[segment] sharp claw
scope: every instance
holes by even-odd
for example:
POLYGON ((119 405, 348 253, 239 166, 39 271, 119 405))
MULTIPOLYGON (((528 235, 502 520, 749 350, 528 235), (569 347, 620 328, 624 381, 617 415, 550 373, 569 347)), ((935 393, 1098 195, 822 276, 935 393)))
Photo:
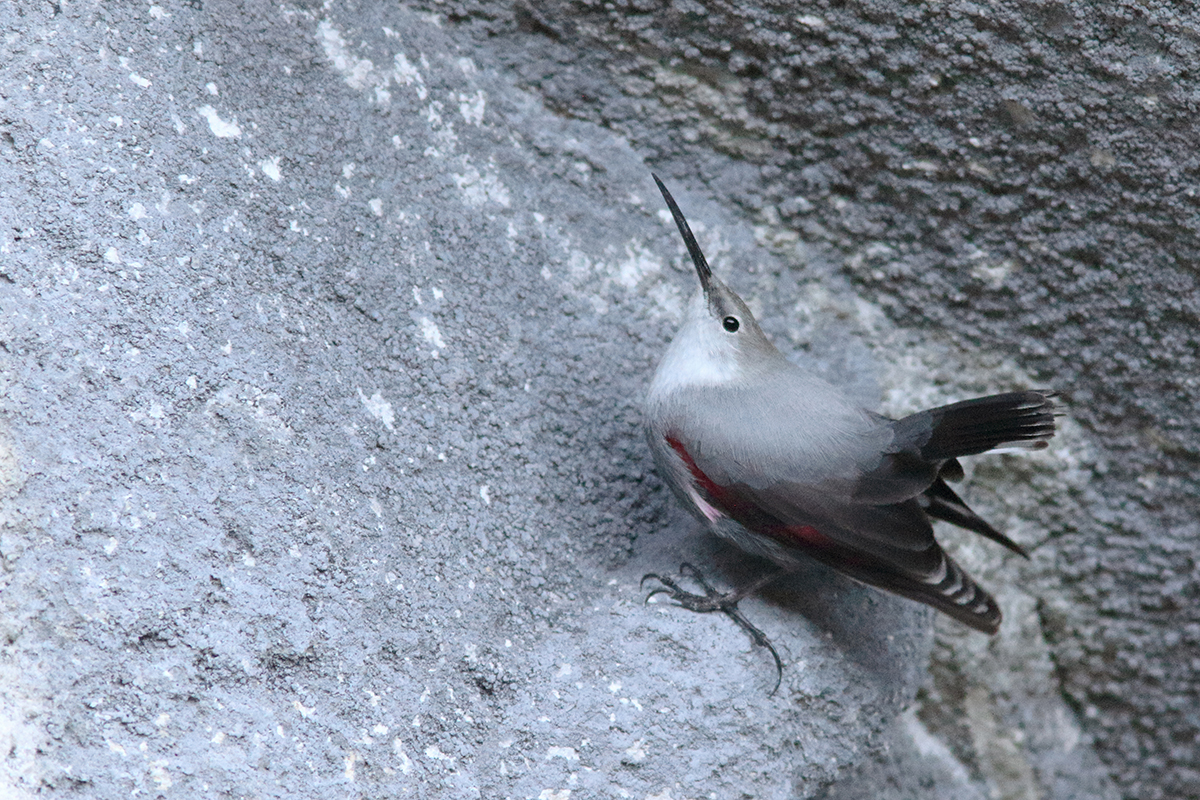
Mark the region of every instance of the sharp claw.
POLYGON ((683 562, 679 569, 679 575, 692 579, 704 589, 705 595, 694 594, 684 590, 672 579, 652 572, 644 575, 640 584, 644 588, 645 581, 653 579, 659 581, 663 585, 651 591, 645 598, 645 602, 660 594, 667 594, 680 606, 696 612, 720 611, 730 618, 750 636, 754 644, 769 651, 775 663, 777 675, 775 684, 770 693, 772 697, 781 686, 783 666, 779 653, 765 634, 742 615, 736 604, 749 592, 759 588, 775 576, 754 584, 752 588, 726 594, 719 593, 695 566, 688 562, 683 562))
POLYGON ((762 631, 747 620, 737 608, 733 606, 720 609, 750 636, 755 645, 766 649, 771 653, 777 669, 777 680, 769 695, 773 696, 778 690, 781 684, 782 676, 782 661, 776 649, 769 639, 762 631))
POLYGON ((667 594, 673 599, 678 600, 680 595, 685 595, 687 594, 673 579, 659 575, 655 573, 649 573, 643 576, 640 587, 644 589, 644 585, 647 580, 656 580, 663 585, 649 592, 644 599, 644 604, 649 602, 650 599, 661 594, 667 594))
POLYGON ((648 600, 660 594, 671 594, 674 590, 668 587, 664 587, 651 591, 646 597, 644 602, 648 604, 648 600))
POLYGON ((639 589, 643 589, 647 580, 657 580, 661 582, 663 581, 663 578, 659 575, 655 573, 646 573, 641 579, 639 585, 639 589))
POLYGON ((777 692, 781 684, 783 667, 781 658, 778 653, 775 647, 762 631, 750 623, 741 616, 740 611, 735 611, 740 618, 738 622, 744 627, 748 626, 748 630, 755 644, 768 650, 772 656, 777 670, 777 679, 773 688, 769 694, 772 696, 777 692))
POLYGON ((781 659, 773 645, 769 641, 766 646, 773 656, 777 670, 777 679, 775 684, 768 696, 774 696, 779 689, 781 684, 783 667, 781 659))
POLYGON ((680 570, 681 575, 692 579, 702 587, 709 598, 723 598, 724 596, 719 593, 705 577, 698 568, 688 562, 681 563, 680 570))

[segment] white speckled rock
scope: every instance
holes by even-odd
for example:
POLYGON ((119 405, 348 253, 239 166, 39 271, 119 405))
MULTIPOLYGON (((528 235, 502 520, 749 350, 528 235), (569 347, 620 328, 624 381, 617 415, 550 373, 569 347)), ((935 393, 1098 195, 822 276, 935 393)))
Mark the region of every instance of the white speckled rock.
POLYGON ((1156 798, 1198 796, 1196 643, 1195 338, 1194 112, 1185 18, 1133 25, 1074 1, 1039 17, 1024 6, 852 4, 832 10, 638 8, 448 0, 428 8, 304 3, 10 4, 0 10, 0 619, 0 796, 650 798, 1156 798), (781 691, 770 697, 773 663, 725 619, 642 602, 639 576, 693 560, 725 585, 740 582, 758 566, 693 530, 655 477, 641 433, 640 399, 693 283, 680 243, 649 179, 649 163, 669 177, 716 271, 737 288, 783 350, 895 414, 988 391, 1048 384, 1070 391, 1071 416, 1050 450, 1024 460, 978 461, 965 486, 973 505, 1035 552, 1027 565, 967 536, 954 539, 956 556, 996 594, 1008 619, 996 640, 932 622, 926 610, 850 583, 816 566, 743 606, 779 646, 786 664, 781 691))
POLYGON ((640 435, 640 396, 688 286, 673 272, 674 234, 660 219, 647 168, 623 140, 595 126, 557 119, 429 18, 394 8, 320 14, 262 3, 243 8, 47 6, 8 21, 19 45, 3 63, 2 303, 4 633, 0 784, 5 795, 517 797, 753 795, 784 798, 820 790, 873 744, 921 683, 931 640, 925 613, 815 569, 795 598, 746 603, 788 657, 784 684, 772 697, 773 663, 724 618, 704 618, 642 601, 640 574, 702 557, 710 543, 670 510, 640 435))

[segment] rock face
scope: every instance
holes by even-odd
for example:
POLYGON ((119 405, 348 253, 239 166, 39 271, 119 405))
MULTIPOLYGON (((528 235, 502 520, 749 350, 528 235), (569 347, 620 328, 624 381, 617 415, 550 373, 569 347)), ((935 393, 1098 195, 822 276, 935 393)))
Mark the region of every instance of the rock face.
POLYGON ((894 4, 782 11, 554 3, 337 6, 176 2, 157 5, 20 4, 0 10, 0 558, 1 787, 8 796, 825 797, 1200 797, 1197 572, 1196 278, 1194 108, 1187 20, 1136 11, 894 4), (1071 411, 1053 448, 1035 456, 979 459, 967 484, 970 501, 1035 553, 1029 564, 952 533, 958 557, 998 595, 1008 620, 991 641, 814 566, 743 606, 780 647, 787 666, 777 695, 771 661, 726 620, 643 603, 638 578, 691 559, 730 585, 763 568, 696 531, 655 477, 640 431, 639 399, 694 279, 648 176, 650 165, 668 179, 715 267, 748 299, 779 346, 892 413, 1019 385, 1068 389, 1071 411))

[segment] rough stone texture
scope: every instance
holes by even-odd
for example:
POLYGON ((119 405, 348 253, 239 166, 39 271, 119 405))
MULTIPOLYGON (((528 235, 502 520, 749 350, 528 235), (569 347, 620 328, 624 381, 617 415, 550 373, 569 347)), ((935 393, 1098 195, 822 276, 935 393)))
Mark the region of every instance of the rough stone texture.
MULTIPOLYGON (((761 225, 761 243, 788 254, 798 231, 810 260, 815 249, 900 324, 944 335, 951 346, 1010 354, 1040 383, 1061 388, 1089 446, 1075 449, 1066 482, 1032 475, 1041 503, 1029 526, 1015 523, 1037 547, 1032 568, 1022 571, 1047 684, 1018 681, 998 692, 997 669, 1025 674, 1023 650, 1003 659, 1003 644, 977 672, 948 631, 935 654, 935 678, 922 717, 962 736, 956 752, 985 777, 986 760, 960 721, 972 717, 972 691, 986 689, 1003 718, 1031 743, 1040 737, 1032 716, 1059 693, 1078 717, 1124 796, 1142 798, 1200 796, 1200 578, 1198 513, 1200 304, 1195 265, 1200 259, 1200 114, 1197 76, 1199 15, 1193 8, 1165 3, 892 2, 734 3, 612 1, 525 4, 451 2, 429 6, 496 41, 496 52, 560 113, 596 121, 626 135, 662 171, 705 185, 726 205, 740 206, 761 225)), ((967 375, 950 378, 959 386, 981 378, 985 359, 967 359, 967 375)), ((1032 765, 1035 778, 1057 785, 1049 765, 1032 765)))
MULTIPOLYGON (((925 612, 814 569, 801 590, 747 605, 789 658, 783 688, 770 697, 773 667, 729 622, 642 604, 637 579, 650 568, 673 569, 684 556, 718 564, 653 476, 640 429, 639 397, 690 285, 677 237, 660 212, 644 163, 619 136, 550 113, 436 19, 384 6, 321 11, 268 5, 38 6, 4 10, 2 144, 3 539, 2 784, 4 796, 506 797, 812 795, 870 750, 923 682, 932 639, 925 612)), ((751 251, 751 233, 739 223, 730 244, 751 251)), ((726 553, 731 576, 748 565, 726 553)))
POLYGON ((138 5, 24 3, 0 9, 0 384, 0 619, 3 623, 0 787, 13 796, 514 797, 1107 797, 1181 797, 1200 796, 1196 462, 1196 182, 1192 21, 1139 7, 859 4, 725 8, 714 3, 345 5, 186 2, 138 5), (1072 413, 1054 447, 1036 457, 980 459, 968 481, 971 502, 1035 551, 1030 564, 952 534, 958 556, 997 593, 1009 619, 992 641, 939 621, 932 646, 930 613, 814 568, 744 606, 781 647, 788 668, 774 697, 771 662, 726 621, 641 602, 639 575, 692 559, 732 585, 761 567, 696 533, 655 479, 640 432, 639 397, 692 284, 681 245, 648 180, 647 165, 667 176, 716 268, 744 293, 780 346, 892 412, 1031 383, 1069 389, 1072 413))

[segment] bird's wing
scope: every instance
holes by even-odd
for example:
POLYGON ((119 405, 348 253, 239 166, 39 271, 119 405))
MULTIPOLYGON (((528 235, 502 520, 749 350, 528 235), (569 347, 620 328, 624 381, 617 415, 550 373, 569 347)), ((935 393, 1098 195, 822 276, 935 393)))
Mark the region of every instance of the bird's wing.
POLYGON ((888 504, 863 503, 854 496, 855 477, 851 475, 824 478, 808 482, 789 479, 769 480, 762 471, 712 447, 712 443, 687 438, 677 433, 665 436, 665 443, 674 452, 687 478, 705 504, 742 524, 746 528, 778 540, 782 544, 806 548, 816 542, 894 564, 916 576, 934 574, 940 565, 932 529, 923 508, 914 500, 888 504), (811 541, 788 541, 789 537, 807 535, 808 528, 820 534, 811 541))
POLYGON ((736 498, 742 504, 751 503, 781 524, 781 531, 771 534, 769 525, 763 528, 775 538, 786 537, 786 532, 798 526, 812 526, 839 547, 858 554, 881 560, 897 570, 918 578, 927 577, 939 571, 941 550, 934 538, 932 527, 925 512, 915 500, 882 505, 859 502, 849 495, 842 486, 832 483, 808 485, 786 483, 757 489, 743 486, 724 487, 727 495, 736 498))
POLYGON ((968 507, 964 501, 949 487, 944 478, 940 477, 920 496, 919 501, 926 514, 936 519, 942 520, 982 535, 1004 546, 1013 552, 1028 559, 1029 553, 1009 537, 997 530, 968 507))
POLYGON ((744 504, 752 503, 762 514, 776 517, 782 524, 761 526, 758 530, 780 544, 798 549, 857 580, 927 604, 982 632, 995 634, 1002 615, 993 598, 970 578, 935 540, 928 518, 916 499, 881 506, 859 503, 809 487, 777 487, 768 491, 726 486, 726 496, 744 504))
POLYGON ((667 441, 690 474, 693 489, 707 508, 727 516, 748 531, 773 541, 783 552, 800 551, 857 580, 927 604, 982 632, 995 634, 1002 615, 992 597, 978 585, 937 545, 925 512, 916 500, 881 506, 856 502, 838 485, 780 484, 755 488, 742 483, 721 484, 712 480, 678 440, 667 441))
POLYGON ((687 482, 699 512, 715 525, 723 515, 783 549, 803 552, 860 581, 926 603, 979 630, 994 633, 1001 615, 994 601, 934 541, 929 515, 981 532, 1019 552, 1020 548, 975 516, 944 482, 962 473, 954 458, 1005 446, 1040 447, 1054 432, 1054 405, 1049 392, 1026 392, 983 398, 930 410, 896 421, 858 410, 828 386, 785 372, 750 390, 716 389, 703 393, 703 401, 683 397, 675 408, 662 408, 649 433, 660 438, 659 456, 671 455, 676 477, 687 482))

